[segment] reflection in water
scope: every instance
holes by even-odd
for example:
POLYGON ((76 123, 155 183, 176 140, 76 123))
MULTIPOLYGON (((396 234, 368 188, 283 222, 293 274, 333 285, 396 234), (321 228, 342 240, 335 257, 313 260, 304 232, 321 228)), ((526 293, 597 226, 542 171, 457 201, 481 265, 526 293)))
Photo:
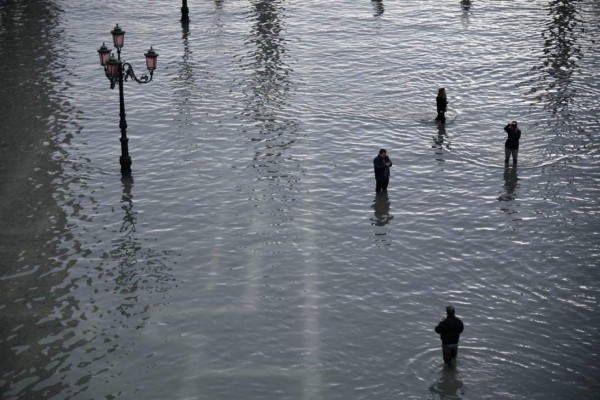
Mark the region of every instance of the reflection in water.
MULTIPOLYGON (((437 127, 437 136, 434 136, 433 141, 434 139, 434 145, 431 147, 435 149, 435 154, 444 154, 443 148, 450 149, 450 142, 447 140, 446 125, 438 122, 437 127)), ((437 158, 438 161, 444 162, 444 158, 437 158)))
POLYGON ((375 246, 382 248, 389 248, 392 244, 391 240, 387 236, 387 230, 385 227, 394 217, 390 213, 390 203, 388 191, 376 193, 373 203, 370 207, 374 210, 374 214, 370 219, 371 225, 376 227, 375 230, 375 246))
MULTIPOLYGON (((151 250, 139 236, 132 192, 133 182, 132 177, 124 177, 121 204, 122 217, 118 212, 113 231, 100 229, 94 230, 98 225, 85 226, 86 220, 79 220, 83 227, 77 238, 63 241, 72 246, 66 254, 50 258, 55 261, 62 260, 64 265, 54 265, 56 272, 43 276, 44 285, 50 285, 46 294, 40 282, 30 284, 42 307, 29 300, 23 303, 34 307, 23 314, 25 326, 23 332, 25 341, 19 340, 23 345, 16 346, 18 359, 13 360, 3 357, 0 366, 6 361, 10 362, 11 373, 2 372, 2 398, 13 399, 88 398, 115 398, 107 393, 98 393, 91 390, 85 397, 83 393, 92 385, 102 386, 122 375, 136 358, 136 341, 127 342, 123 338, 129 335, 138 337, 140 329, 149 323, 148 313, 165 302, 165 293, 173 284, 174 279, 166 263, 171 254, 151 250), (96 248, 99 242, 110 243, 112 250, 105 252, 104 247, 96 248), (125 366, 114 360, 129 357, 125 366), (112 240, 99 236, 104 233, 116 238, 112 240), (91 241, 88 232, 93 236, 91 241)), ((17 336, 17 330, 13 329, 12 336, 17 336)))
POLYGON ((260 123, 261 133, 276 133, 286 126, 279 126, 275 113, 283 107, 287 100, 290 70, 284 60, 285 53, 284 24, 280 16, 280 1, 256 1, 254 8, 256 20, 246 45, 252 45, 254 50, 249 53, 250 62, 247 66, 253 69, 254 75, 253 79, 249 84, 251 91, 249 107, 252 116, 260 123))
POLYGON ((134 182, 132 177, 123 177, 121 181, 123 185, 122 208, 125 212, 125 215, 123 219, 123 223, 120 230, 121 233, 125 232, 126 236, 130 237, 135 231, 136 217, 133 211, 133 197, 131 192, 134 182))
POLYGON ((472 13, 471 8, 472 5, 471 0, 461 0, 460 4, 463 12, 462 13, 461 19, 463 23, 463 24, 467 25, 470 21, 470 17, 472 13))
POLYGON ((544 58, 541 66, 532 67, 534 71, 539 71, 538 77, 539 83, 531 88, 531 93, 537 93, 537 100, 545 103, 544 108, 551 110, 554 115, 564 113, 573 102, 575 97, 575 90, 571 86, 573 79, 573 75, 576 70, 578 61, 583 57, 580 40, 585 31, 577 7, 579 0, 554 0, 549 2, 547 7, 549 20, 546 30, 541 33, 544 40, 544 58))
POLYGON ((374 10, 374 15, 375 17, 383 15, 384 11, 384 7, 383 0, 372 0, 372 2, 374 10))
POLYGON ((437 131, 438 129, 437 136, 433 137, 434 144, 432 146, 433 149, 435 149, 435 154, 437 155, 436 160, 442 163, 446 161, 442 155, 444 155, 444 147, 446 150, 450 150, 450 142, 447 138, 446 125, 442 123, 437 123, 437 131))
POLYGON ((138 214, 135 210, 132 191, 134 184, 132 177, 122 177, 123 186, 119 209, 115 210, 113 229, 104 231, 108 235, 99 239, 111 247, 106 253, 104 246, 96 250, 98 236, 91 241, 87 240, 84 233, 82 246, 86 253, 77 255, 77 268, 73 268, 69 279, 68 292, 56 313, 61 316, 61 322, 68 328, 63 338, 48 337, 46 341, 58 349, 60 360, 59 366, 61 373, 51 377, 42 385, 48 385, 57 380, 67 385, 64 398, 73 398, 69 394, 73 391, 84 392, 90 390, 86 397, 103 398, 115 398, 108 393, 97 392, 94 388, 109 385, 120 376, 131 372, 127 369, 138 361, 139 349, 137 340, 142 329, 151 323, 149 316, 154 309, 163 305, 167 298, 166 293, 174 284, 174 279, 169 265, 173 263, 171 254, 153 249, 144 239, 138 228, 138 214), (127 359, 124 363, 115 359, 127 359), (129 342, 126 337, 135 337, 129 342))
POLYGON ((64 89, 63 82, 57 82, 56 75, 61 72, 62 63, 58 59, 56 49, 66 40, 60 29, 61 12, 55 1, 38 0, 34 1, 0 1, 0 56, 2 60, 2 72, 0 86, 4 100, 0 109, 1 132, 0 137, 0 295, 0 399, 36 399, 55 398, 67 385, 61 381, 46 383, 51 376, 61 374, 61 361, 74 340, 66 321, 70 315, 63 310, 70 304, 78 305, 68 297, 64 282, 73 264, 68 258, 77 250, 78 241, 71 236, 62 204, 78 205, 78 199, 65 199, 61 193, 65 160, 57 143, 62 139, 68 143, 67 126, 78 128, 70 105, 58 99, 56 94, 64 89))
POLYGON ((371 218, 372 225, 380 226, 384 226, 393 219, 393 215, 390 214, 390 202, 389 198, 388 193, 384 191, 376 194, 372 207, 374 211, 374 218, 371 218))
POLYGON ((223 11, 224 0, 215 0, 214 5, 215 3, 215 12, 213 24, 216 29, 215 32, 215 37, 218 41, 219 45, 222 45, 221 38, 222 34, 225 29, 225 25, 222 20, 224 9, 223 11))
POLYGON ((182 31, 183 53, 181 62, 178 63, 179 67, 179 73, 173 77, 175 87, 174 94, 179 101, 175 102, 184 126, 191 123, 190 119, 195 107, 192 100, 200 91, 196 88, 194 73, 194 68, 192 64, 192 53, 189 42, 190 31, 189 26, 189 22, 182 21, 182 31))
POLYGON ((282 1, 271 1, 264 0, 254 3, 255 22, 246 45, 254 50, 247 53, 251 63, 245 66, 252 69, 253 76, 248 83, 249 93, 247 93, 246 110, 247 115, 255 121, 255 125, 258 130, 258 135, 252 135, 251 140, 262 144, 255 151, 253 167, 259 171, 259 179, 279 182, 283 180, 290 185, 297 179, 290 177, 293 171, 283 172, 279 170, 283 167, 282 152, 295 142, 294 136, 298 124, 296 119, 284 115, 284 109, 288 104, 291 68, 285 62, 286 53, 285 40, 283 36, 285 25, 282 15, 284 8, 282 1))
POLYGON ((121 202, 121 208, 124 212, 121 226, 119 230, 122 236, 113 241, 113 248, 111 251, 111 258, 117 262, 118 266, 118 275, 115 281, 116 285, 115 292, 125 295, 121 301, 117 308, 123 316, 128 317, 132 316, 132 310, 135 305, 136 297, 126 295, 129 294, 135 295, 137 285, 137 281, 142 272, 140 270, 143 264, 137 265, 138 259, 141 255, 142 246, 136 235, 136 228, 137 218, 134 209, 132 190, 133 184, 133 178, 126 177, 121 180, 123 184, 123 192, 121 202))
POLYGON ((441 375, 438 381, 431 385, 429 389, 433 396, 439 396, 439 400, 457 400, 462 399, 465 394, 465 391, 460 372, 456 368, 444 366, 441 372, 441 375))
POLYGON ((165 262, 168 256, 168 252, 158 252, 151 248, 147 248, 138 236, 136 230, 137 214, 134 210, 132 190, 134 182, 132 177, 124 177, 122 181, 123 185, 123 193, 121 203, 121 208, 124 213, 121 226, 119 232, 123 235, 113 241, 113 249, 110 253, 112 259, 116 261, 118 266, 118 275, 115 282, 117 285, 114 291, 125 295, 118 308, 124 316, 128 317, 132 315, 128 310, 134 307, 137 300, 138 291, 142 290, 163 292, 169 289, 173 278, 165 262), (129 296, 135 294, 136 296, 129 296))
MULTIPOLYGON (((504 172, 504 187, 505 193, 497 198, 498 200, 508 202, 512 201, 517 197, 515 192, 518 186, 517 184, 519 179, 517 172, 517 167, 512 167, 505 167, 504 172)), ((507 207, 503 207, 502 209, 507 212, 512 213, 517 211, 507 207)))
POLYGON ((118 276, 116 280, 117 285, 116 290, 125 296, 117 308, 122 315, 129 318, 133 313, 137 297, 135 296, 140 278, 144 275, 143 264, 138 265, 138 259, 141 255, 142 246, 136 235, 136 228, 137 218, 134 209, 132 189, 134 183, 132 177, 125 177, 121 180, 123 184, 123 193, 121 203, 121 208, 124 212, 123 219, 119 232, 123 234, 120 238, 114 241, 114 246, 110 256, 118 262, 118 276), (129 293, 134 296, 128 296, 129 293))

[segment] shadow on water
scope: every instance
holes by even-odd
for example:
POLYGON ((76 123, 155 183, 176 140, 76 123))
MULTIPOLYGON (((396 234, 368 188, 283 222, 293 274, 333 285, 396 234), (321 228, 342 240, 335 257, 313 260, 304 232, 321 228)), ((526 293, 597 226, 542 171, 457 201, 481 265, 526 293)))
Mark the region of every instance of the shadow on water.
POLYGON ((460 371, 453 367, 449 367, 443 366, 439 379, 429 387, 430 393, 432 394, 432 398, 443 400, 457 400, 462 399, 465 394, 465 390, 460 371))

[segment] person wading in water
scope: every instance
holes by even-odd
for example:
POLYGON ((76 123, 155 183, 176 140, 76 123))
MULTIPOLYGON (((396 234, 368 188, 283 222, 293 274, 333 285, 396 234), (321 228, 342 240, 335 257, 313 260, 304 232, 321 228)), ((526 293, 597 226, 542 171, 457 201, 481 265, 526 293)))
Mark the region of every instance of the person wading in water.
POLYGON ((392 163, 385 149, 380 149, 378 156, 374 160, 374 170, 376 181, 376 192, 378 193, 383 191, 387 191, 388 183, 389 183, 390 169, 392 163))
POLYGON ((445 114, 447 110, 447 106, 448 104, 446 92, 445 88, 440 88, 437 95, 436 99, 437 113, 435 120, 440 122, 440 123, 444 124, 446 120, 445 114))
POLYGON ((460 335, 463 332, 464 328, 463 322, 455 316, 455 309, 452 305, 448 305, 446 308, 447 317, 438 324, 435 328, 435 332, 439 334, 442 340, 443 360, 447 365, 451 365, 451 361, 456 358, 457 354, 458 346, 460 335))
POLYGON ((521 132, 517 125, 517 121, 513 121, 507 125, 503 128, 508 135, 507 139, 505 143, 505 164, 508 165, 510 157, 512 154, 513 162, 513 166, 517 166, 517 159, 518 155, 519 143, 521 132))

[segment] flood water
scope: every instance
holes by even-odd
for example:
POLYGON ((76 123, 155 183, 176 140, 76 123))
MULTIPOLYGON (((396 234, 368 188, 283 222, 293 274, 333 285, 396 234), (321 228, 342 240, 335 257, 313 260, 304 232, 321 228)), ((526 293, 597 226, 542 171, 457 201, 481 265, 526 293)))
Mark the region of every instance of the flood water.
POLYGON ((0 390, 4 399, 597 399, 600 392, 599 147, 600 2, 593 0, 334 1, 242 0, 189 1, 191 23, 182 25, 178 1, 0 0, 0 126, 0 390), (110 32, 117 22, 126 32, 123 56, 140 76, 145 70, 143 53, 152 45, 160 56, 151 84, 124 83, 132 177, 121 178, 118 90, 111 90, 95 52, 104 41, 112 48, 110 32), (433 330, 451 303, 466 325, 455 368, 444 368, 439 337, 433 330), (373 159, 383 146, 394 163, 388 194, 374 195, 373 159), (517 119, 522 134, 518 168, 504 166, 504 124, 517 119), (449 103, 447 124, 435 124, 435 96, 439 87, 446 87, 449 103))

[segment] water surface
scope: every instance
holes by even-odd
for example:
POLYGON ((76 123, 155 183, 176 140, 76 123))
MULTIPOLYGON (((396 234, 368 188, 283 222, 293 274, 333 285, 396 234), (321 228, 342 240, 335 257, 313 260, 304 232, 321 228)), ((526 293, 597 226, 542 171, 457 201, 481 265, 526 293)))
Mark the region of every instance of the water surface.
POLYGON ((0 52, 7 61, 2 79, 2 157, 33 161, 28 168, 4 161, 1 173, 2 217, 11 219, 2 235, 0 384, 5 398, 93 399, 499 399, 594 399, 600 390, 598 294, 598 133, 599 8, 596 1, 469 1, 339 2, 239 1, 189 2, 191 23, 181 25, 179 6, 167 1, 87 2, 63 1, 8 1, 0 4, 0 52), (144 86, 126 82, 125 95, 133 177, 122 179, 119 172, 118 92, 110 89, 95 53, 117 22, 126 32, 123 56, 142 74, 144 52, 152 45, 160 55, 153 82, 144 86), (432 331, 450 302, 466 325, 455 369, 443 368, 439 337, 432 331), (504 124, 516 118, 523 132, 518 168, 503 167, 504 124), (383 146, 394 163, 388 194, 375 196, 372 160, 383 146), (448 124, 435 125, 435 94, 444 86, 449 96, 448 124), (23 145, 14 137, 22 129, 27 140, 23 145))

